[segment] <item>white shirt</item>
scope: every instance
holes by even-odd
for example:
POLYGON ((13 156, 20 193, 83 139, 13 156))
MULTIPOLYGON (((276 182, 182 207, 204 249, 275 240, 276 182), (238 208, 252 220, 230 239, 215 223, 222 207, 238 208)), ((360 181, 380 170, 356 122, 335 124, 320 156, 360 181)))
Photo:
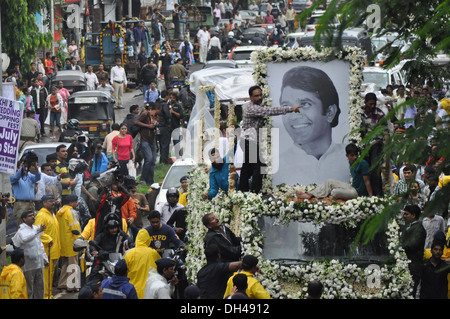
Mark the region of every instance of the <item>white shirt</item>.
POLYGON ((209 45, 209 49, 213 46, 218 47, 220 51, 221 49, 221 44, 219 38, 217 36, 213 36, 210 41, 209 45))
POLYGON ((85 76, 87 87, 88 90, 95 90, 97 85, 99 84, 98 79, 95 73, 91 73, 87 72, 86 71, 85 76))
POLYGON ((144 299, 171 299, 172 293, 173 295, 174 287, 170 285, 164 277, 157 272, 155 268, 150 268, 147 280, 146 281, 146 285, 144 295, 144 299))
POLYGON ((208 31, 204 31, 203 29, 200 29, 197 34, 197 36, 199 40, 200 45, 208 45, 209 39, 210 39, 210 35, 208 31))
POLYGON ((38 189, 35 195, 35 200, 41 200, 43 195, 47 194, 46 193, 46 185, 49 185, 58 184, 60 181, 57 176, 51 176, 44 173, 41 173, 41 178, 38 183, 38 189))
POLYGON ((96 90, 106 92, 111 96, 114 91, 114 89, 110 84, 106 83, 105 86, 99 85, 96 90))
POLYGON ((234 17, 234 20, 237 20, 242 21, 242 18, 239 13, 239 15, 236 14, 234 17))
POLYGON ((168 220, 169 220, 173 213, 176 209, 184 207, 184 206, 178 203, 177 203, 175 207, 172 208, 167 201, 163 203, 161 203, 154 209, 160 212, 161 216, 161 222, 165 224, 167 224, 168 220))
POLYGON ((110 80, 112 85, 114 82, 118 82, 125 83, 126 86, 127 84, 127 82, 126 73, 123 67, 120 67, 116 65, 117 66, 112 67, 111 69, 111 73, 110 80))
POLYGON ((35 225, 29 226, 22 222, 19 227, 19 228, 12 240, 15 246, 20 248, 24 250, 25 259, 25 263, 21 270, 25 271, 39 269, 44 268, 44 262, 48 262, 47 254, 45 252, 43 244, 41 240, 40 235, 43 233, 39 231, 40 227, 35 225))
POLYGON ((273 185, 278 185, 284 183, 288 185, 298 184, 303 186, 307 186, 311 184, 322 184, 328 179, 333 179, 345 182, 349 182, 351 178, 349 163, 345 155, 345 146, 342 144, 336 144, 332 143, 326 152, 318 159, 315 156, 307 154, 299 145, 293 145, 286 151, 280 154, 278 162, 275 155, 272 161, 272 166, 274 170, 278 167, 278 171, 274 173, 272 177, 273 185))

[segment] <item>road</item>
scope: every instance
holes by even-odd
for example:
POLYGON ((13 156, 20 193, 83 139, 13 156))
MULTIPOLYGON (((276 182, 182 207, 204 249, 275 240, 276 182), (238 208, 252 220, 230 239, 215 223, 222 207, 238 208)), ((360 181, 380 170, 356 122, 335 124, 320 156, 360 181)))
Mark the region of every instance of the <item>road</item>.
MULTIPOLYGON (((116 122, 121 123, 129 112, 129 107, 135 104, 139 105, 141 109, 144 105, 143 100, 143 93, 138 89, 134 89, 129 92, 125 92, 123 98, 124 109, 115 109, 116 122)), ((53 293, 54 299, 78 299, 78 293, 74 292, 68 292, 64 291, 59 293, 54 287, 53 293)), ((190 73, 194 72, 202 68, 203 64, 194 64, 190 69, 190 73)), ((42 138, 42 142, 55 142, 49 136, 51 135, 47 133, 47 137, 42 138)), ((160 79, 158 87, 160 91, 165 89, 164 81, 160 79)))

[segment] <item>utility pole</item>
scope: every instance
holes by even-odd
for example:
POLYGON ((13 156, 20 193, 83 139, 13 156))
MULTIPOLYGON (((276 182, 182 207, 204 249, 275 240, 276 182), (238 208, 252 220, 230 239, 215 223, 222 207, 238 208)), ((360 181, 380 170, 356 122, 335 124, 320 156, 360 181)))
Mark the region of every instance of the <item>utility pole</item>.
POLYGON ((51 21, 50 22, 52 38, 51 47, 51 55, 53 56, 55 53, 54 47, 55 49, 54 40, 54 4, 54 0, 50 0, 50 17, 51 21))

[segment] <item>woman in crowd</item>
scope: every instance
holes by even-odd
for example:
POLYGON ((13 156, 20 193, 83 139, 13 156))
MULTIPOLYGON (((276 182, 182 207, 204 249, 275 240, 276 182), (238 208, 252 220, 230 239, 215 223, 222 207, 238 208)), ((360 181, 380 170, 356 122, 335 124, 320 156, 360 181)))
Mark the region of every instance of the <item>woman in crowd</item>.
POLYGON ((125 123, 121 123, 119 131, 119 134, 113 138, 112 143, 112 149, 113 161, 119 164, 120 171, 123 177, 129 175, 127 165, 131 158, 134 166, 135 158, 135 154, 133 146, 133 139, 131 135, 127 133, 127 127, 125 123))

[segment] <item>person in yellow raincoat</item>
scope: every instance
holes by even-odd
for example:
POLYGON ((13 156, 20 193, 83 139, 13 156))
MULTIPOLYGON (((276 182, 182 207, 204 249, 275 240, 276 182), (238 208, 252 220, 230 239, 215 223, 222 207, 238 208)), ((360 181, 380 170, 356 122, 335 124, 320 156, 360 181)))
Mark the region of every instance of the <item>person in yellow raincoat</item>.
POLYGON ((141 236, 136 238, 135 247, 127 252, 124 256, 125 261, 126 260, 128 268, 128 273, 127 275, 130 280, 130 283, 134 285, 139 299, 143 299, 145 290, 146 282, 149 272, 150 268, 154 268, 156 271, 156 260, 160 259, 159 253, 153 248, 149 247, 150 243, 150 237, 141 236))
POLYGON ((78 252, 74 251, 73 247, 74 241, 78 238, 81 233, 80 225, 78 219, 78 213, 75 211, 78 206, 78 196, 73 194, 67 196, 65 199, 65 203, 61 209, 57 212, 56 217, 59 223, 60 235, 60 244, 61 248, 60 253, 61 271, 58 284, 58 289, 64 289, 71 292, 80 290, 80 275, 78 263, 78 252))
POLYGON ((254 274, 259 271, 259 267, 257 265, 258 261, 257 258, 251 255, 246 255, 242 260, 242 271, 236 272, 230 277, 227 283, 227 287, 224 296, 224 298, 228 297, 231 294, 233 286, 234 286, 233 281, 234 276, 239 273, 245 274, 247 277, 248 286, 246 292, 247 296, 254 299, 271 299, 270 295, 256 278, 254 278, 254 274))
POLYGON ((11 254, 11 264, 7 266, 3 267, 0 277, 0 299, 28 299, 27 285, 25 277, 21 268, 25 264, 24 250, 19 248, 14 250, 11 254))
POLYGON ((45 293, 44 299, 54 299, 52 292, 53 279, 55 270, 56 263, 60 256, 60 249, 59 226, 58 222, 54 214, 55 206, 55 197, 50 194, 45 194, 42 198, 43 207, 38 212, 35 219, 35 225, 46 225, 46 230, 41 234, 41 239, 48 257, 49 264, 45 266, 44 271, 45 293))

